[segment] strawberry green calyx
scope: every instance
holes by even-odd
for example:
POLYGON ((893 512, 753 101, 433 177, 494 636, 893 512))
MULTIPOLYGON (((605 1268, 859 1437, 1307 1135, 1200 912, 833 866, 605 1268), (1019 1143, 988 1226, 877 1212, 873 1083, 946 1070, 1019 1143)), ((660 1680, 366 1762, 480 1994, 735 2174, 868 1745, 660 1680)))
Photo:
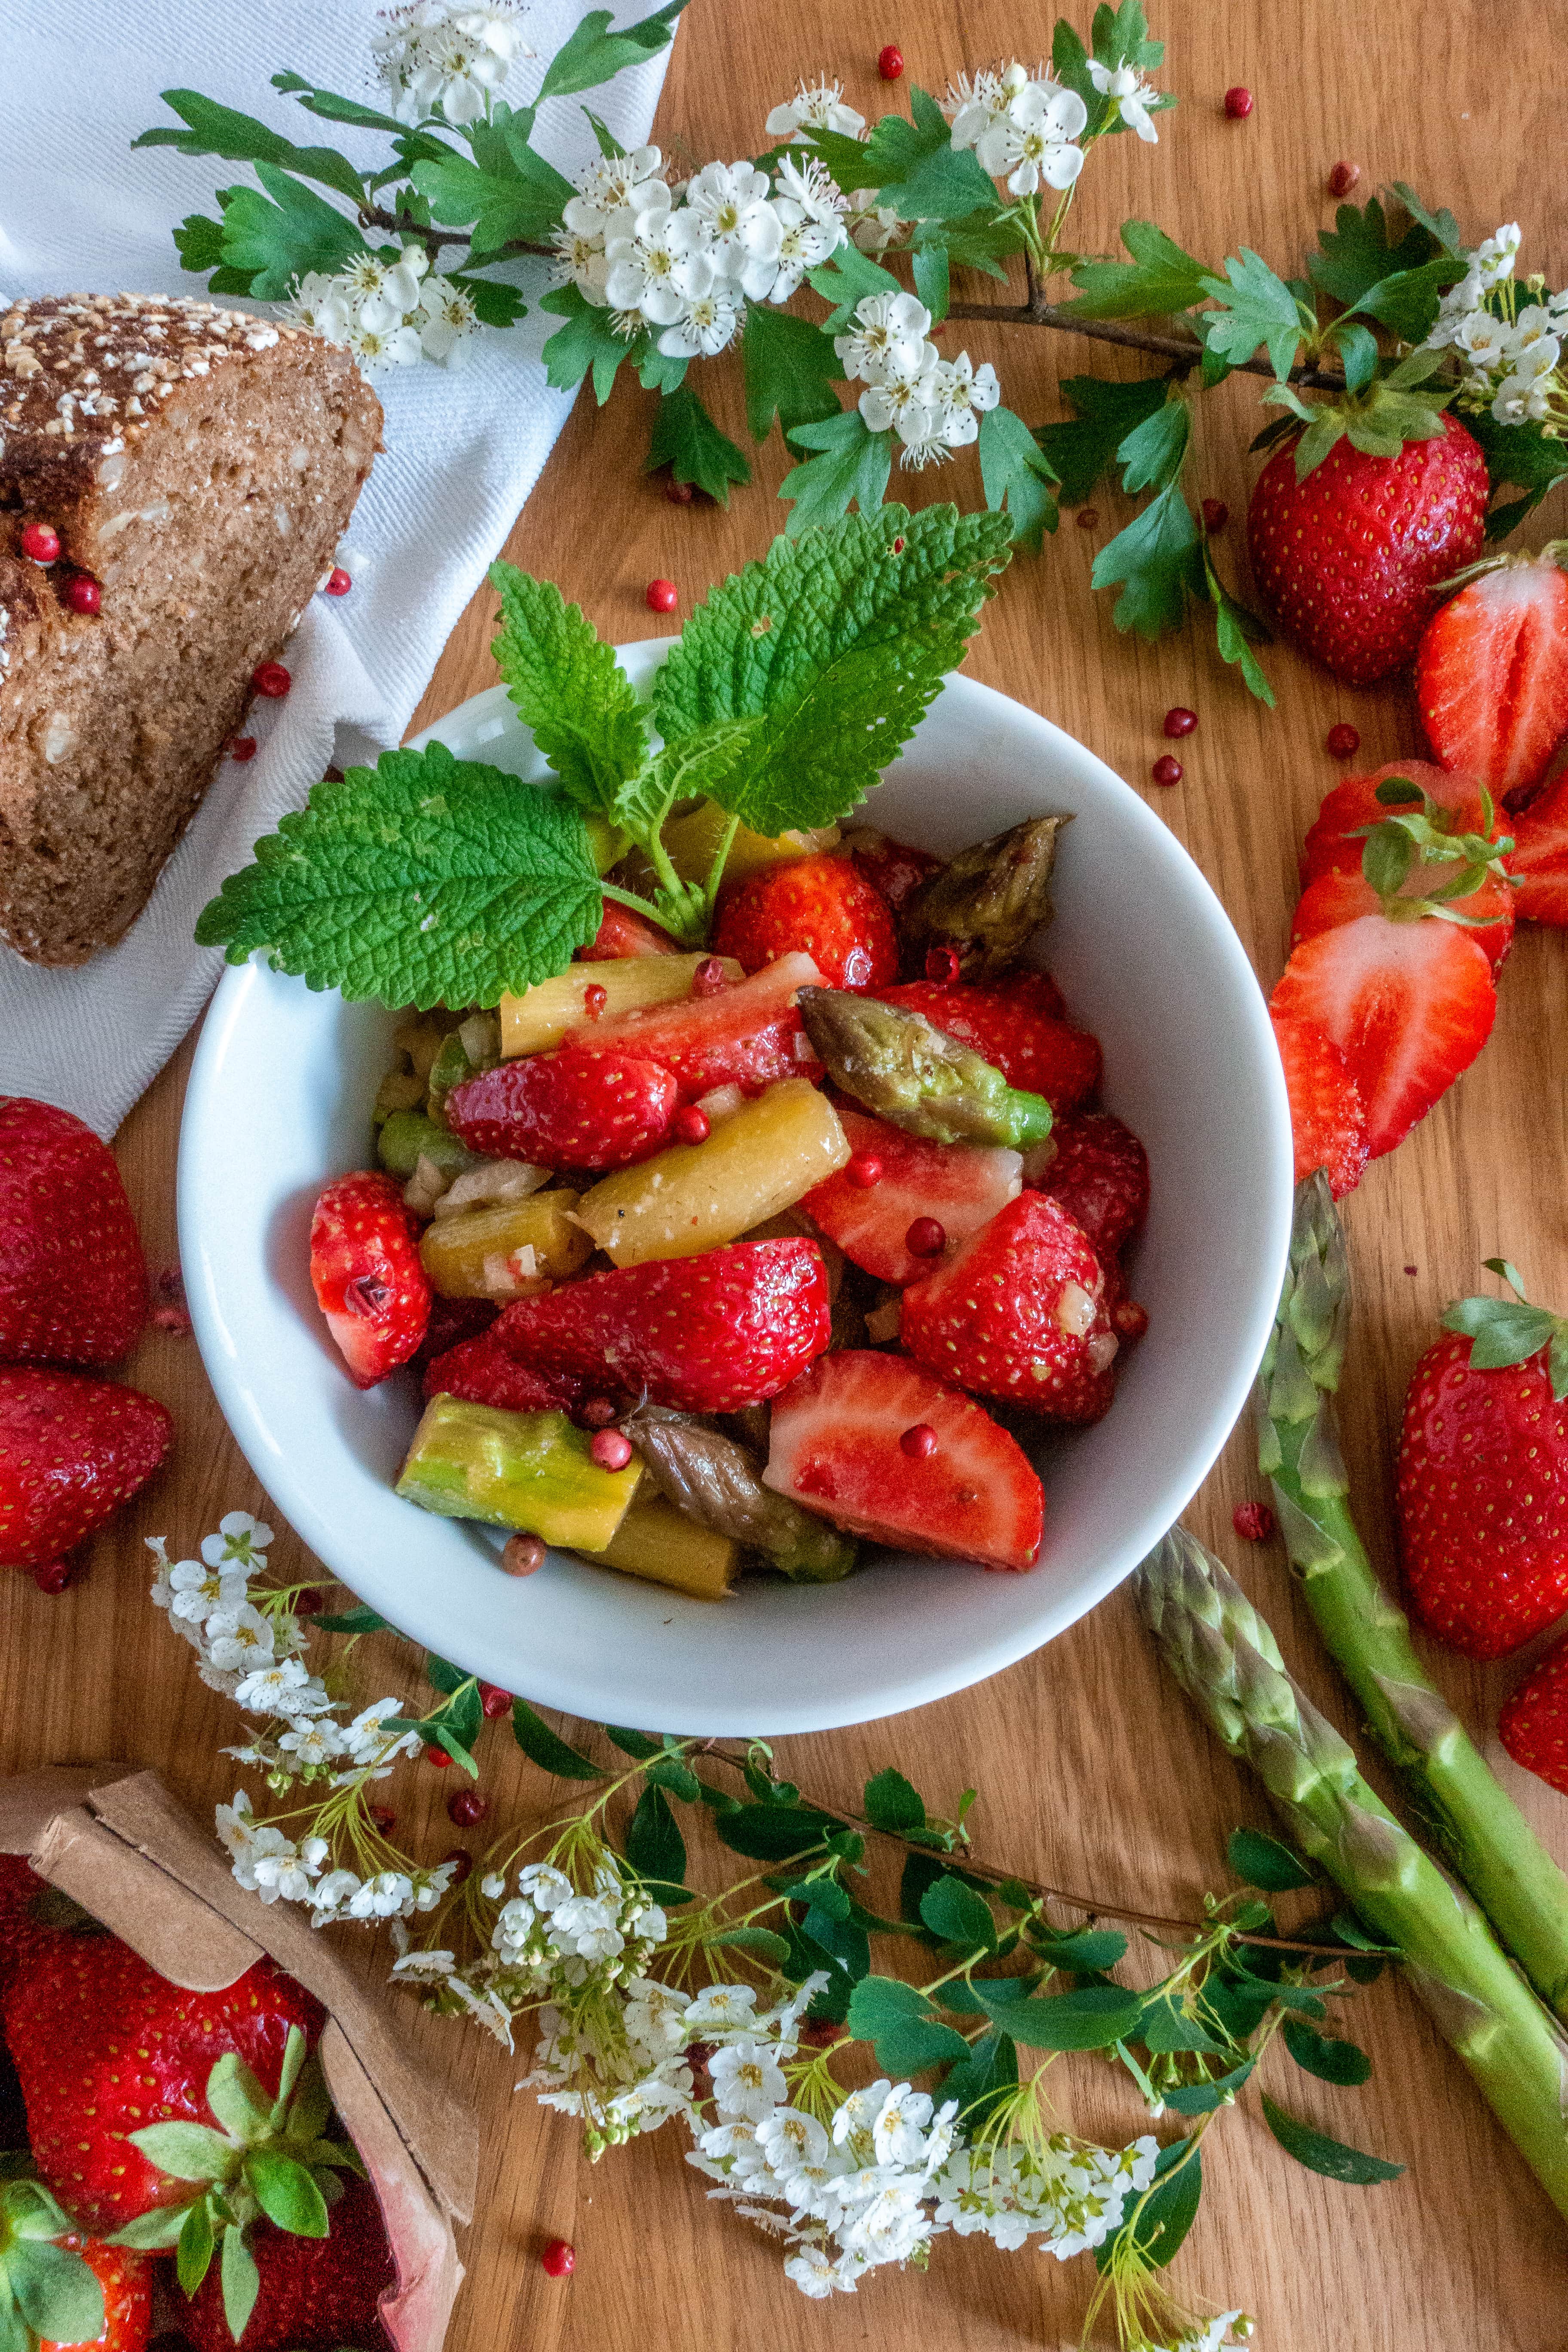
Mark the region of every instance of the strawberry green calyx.
POLYGON ((1305 481, 1343 437, 1364 455, 1394 459, 1409 442, 1433 439, 1444 431, 1443 413, 1453 395, 1453 387, 1433 388, 1426 381, 1441 364, 1442 353, 1418 349, 1376 381, 1355 380, 1350 352, 1346 353, 1347 393, 1334 402, 1308 402, 1288 383, 1276 383, 1263 395, 1264 403, 1286 408, 1289 417, 1268 433, 1281 437, 1300 426, 1294 457, 1297 481, 1305 481))
POLYGON ((1045 1098, 1010 1087, 997 1068, 923 1016, 850 991, 805 986, 798 992, 797 1005, 811 1044, 838 1086, 882 1118, 930 1141, 1023 1149, 1044 1140, 1051 1131, 1052 1113, 1045 1098))
POLYGON ((0 2157, 0 2352, 33 2352, 40 2338, 66 2344, 95 2343, 106 2326, 102 2286, 83 2256, 58 2242, 70 2233, 74 2225, 48 2189, 32 2175, 30 2156, 0 2157))
POLYGON ((1509 1260, 1500 1257, 1484 1260, 1487 1268, 1507 1282, 1516 1294, 1515 1302, 1479 1296, 1451 1302, 1442 1318, 1443 1328, 1471 1337, 1470 1364, 1477 1370, 1513 1367, 1545 1349, 1547 1371, 1554 1399, 1560 1402, 1568 1397, 1568 1319, 1529 1303, 1519 1272, 1509 1260))
POLYGON ((1408 779, 1390 776, 1377 786, 1375 797, 1392 814, 1379 824, 1357 829, 1352 837, 1363 837, 1363 876, 1382 900, 1382 912, 1391 920, 1410 921, 1434 917, 1465 928, 1480 929, 1497 923, 1501 917, 1466 915, 1457 903, 1472 896, 1489 879, 1511 883, 1502 861, 1515 846, 1512 835, 1491 836, 1496 810, 1489 793, 1480 792, 1484 834, 1455 832, 1455 814, 1408 779), (1418 873, 1427 887, 1419 892, 1406 888, 1412 876, 1418 873))
POLYGON ((1357 1697, 1372 1732, 1405 1779, 1421 1816, 1438 1824, 1450 1861, 1543 2000, 1568 2019, 1568 1879, 1547 1854, 1424 1669, 1411 1643, 1406 1617, 1383 1587, 1362 1544, 1349 1509, 1349 1476, 1340 1451, 1332 1402, 1342 1363, 1350 1313, 1350 1281, 1342 1228, 1321 1171, 1299 1185, 1288 1272, 1257 1391, 1260 1468, 1271 1481, 1279 1529, 1324 1643, 1357 1697))
POLYGON ((197 2185, 199 2192, 184 2202, 156 2208, 125 2225, 109 2242, 147 2252, 175 2248, 178 2282, 187 2296, 195 2294, 216 2255, 219 2261, 226 2315, 236 2342, 244 2334, 260 2284, 247 2238, 251 2224, 261 2216, 292 2234, 321 2239, 329 2234, 329 2206, 341 2192, 338 2169, 363 2173, 363 2161, 350 2142, 322 2137, 333 2115, 318 2060, 308 2056, 304 2034, 294 2025, 288 2035, 277 2099, 270 2097, 251 2070, 232 2052, 219 2058, 206 2080, 207 2103, 216 2126, 174 2121, 150 2126, 129 2136, 141 2154, 174 2179, 197 2185))

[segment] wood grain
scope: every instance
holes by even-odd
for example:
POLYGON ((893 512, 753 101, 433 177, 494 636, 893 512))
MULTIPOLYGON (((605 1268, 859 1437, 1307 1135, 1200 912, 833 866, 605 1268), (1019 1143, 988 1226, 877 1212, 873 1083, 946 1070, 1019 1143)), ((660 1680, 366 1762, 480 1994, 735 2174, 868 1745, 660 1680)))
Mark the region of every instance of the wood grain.
MULTIPOLYGON (((1341 156, 1362 165, 1362 193, 1398 177, 1453 206, 1469 236, 1518 217, 1530 259, 1560 283, 1568 266, 1562 214, 1543 201, 1542 163, 1557 144, 1557 99, 1523 0, 1169 1, 1156 16, 1182 110, 1163 117, 1157 150, 1123 138, 1096 158, 1080 196, 1081 242, 1108 247, 1123 215, 1149 216, 1212 258, 1245 241, 1286 267, 1331 212, 1323 182, 1341 156), (1220 96, 1239 80, 1257 93, 1247 122, 1226 121, 1220 96)), ((424 2048, 479 2105, 486 2188, 451 2352, 721 2352, 764 2338, 779 2352, 931 2342, 979 2352, 1077 2342, 1085 2268, 945 2239, 926 2277, 879 2274, 851 2302, 810 2305, 782 2282, 776 2252, 741 2221, 708 2207, 670 2130, 587 2168, 567 2126, 510 2094, 516 2068, 480 2036, 409 2014, 424 2048), (536 2255, 558 2233, 577 2245, 572 2283, 544 2280, 536 2255)), ((1478 2352, 1555 2352, 1562 2344, 1562 2225, 1403 1990, 1384 1982, 1357 2001, 1353 2027, 1376 2063, 1363 2092, 1331 2092, 1278 2063, 1275 2088, 1309 2118, 1409 2163, 1401 2181, 1369 2191, 1335 2187, 1287 2162, 1247 2098, 1212 2137, 1205 2210, 1178 2268, 1193 2295, 1252 2309, 1268 2352, 1467 2346, 1478 2352)), ((784 1749, 791 1775, 844 1801, 868 1769, 895 1761, 938 1800, 976 1784, 980 1848, 1026 1871, 1188 1916, 1223 1873, 1224 1836, 1236 1822, 1266 1819, 1256 1787, 1210 1743, 1162 1678, 1125 1593, 1046 1650, 973 1692, 916 1714, 784 1749)), ((1122 500, 1101 496, 1098 530, 1064 527, 1041 561, 1019 560, 971 661, 973 672, 1051 716, 1142 788, 1171 703, 1199 711, 1180 790, 1149 795, 1218 889, 1266 985, 1277 975, 1289 928, 1297 842, 1333 771, 1321 746, 1332 721, 1353 719, 1368 766, 1420 744, 1404 687, 1352 694, 1277 647, 1278 712, 1254 706, 1196 635, 1151 647, 1120 638, 1087 583, 1091 553, 1125 518, 1122 500)), ((1567 1115, 1558 1073, 1568 1066, 1568 942, 1529 934, 1506 968, 1497 1034, 1477 1068, 1349 1205, 1360 1302, 1344 1397, 1347 1442, 1367 1539, 1389 1566, 1388 1465, 1404 1381, 1441 1307, 1499 1248, 1517 1257, 1541 1297, 1568 1301, 1567 1115)), ((188 1549, 227 1507, 262 1507, 186 1340, 151 1334, 130 1372, 174 1408, 181 1436, 174 1467, 95 1550, 88 1580, 57 1601, 3 1579, 3 1766, 117 1756, 155 1765, 200 1811, 232 1790, 233 1710, 204 1691, 147 1598, 147 1532, 188 1549)), ((780 13, 696 0, 676 44, 657 134, 683 163, 752 152, 765 111, 803 69, 835 72, 868 115, 880 110, 875 52, 896 37, 912 79, 939 89, 955 68, 1047 43, 1047 20, 996 0, 922 0, 903 16, 839 0, 799 0, 780 13)), ((602 413, 581 402, 509 544, 514 559, 557 580, 611 639, 649 634, 643 585, 668 574, 689 604, 778 529, 776 446, 728 509, 674 507, 636 472, 651 403, 624 383, 602 413)), ((1275 1549, 1237 1544, 1229 1513, 1256 1489, 1246 1433, 1237 1434, 1190 1515, 1267 1608, 1306 1685, 1343 1730, 1357 1730, 1275 1549)), ((174 1259, 173 1168, 187 1048, 125 1125, 121 1151, 154 1265, 174 1259)), ((1060 414, 1054 382, 1105 357, 1045 332, 972 328, 967 348, 998 364, 1009 403, 1033 422, 1060 414)), ((1237 381, 1202 403, 1198 488, 1244 513, 1258 386, 1237 381)), ((418 716, 422 724, 489 682, 489 597, 479 596, 455 632, 418 716)), ((1487 1739, 1510 1675, 1435 1657, 1434 1669, 1467 1721, 1487 1739)), ((1084 2119, 1131 2130, 1141 2119, 1092 2061, 1067 2060, 1063 2095, 1084 2119)), ((497 1732, 484 1770, 498 1815, 548 1799, 497 1732)), ((1565 1861, 1568 1807, 1500 1759, 1501 1772, 1565 1861)), ((739 372, 725 362, 704 375, 721 422, 743 439, 739 372)), ((972 454, 914 495, 979 497, 972 454)), ((421 1790, 430 1853, 452 1843, 435 1774, 421 1790)), ((1225 551, 1241 570, 1237 520, 1225 551)))

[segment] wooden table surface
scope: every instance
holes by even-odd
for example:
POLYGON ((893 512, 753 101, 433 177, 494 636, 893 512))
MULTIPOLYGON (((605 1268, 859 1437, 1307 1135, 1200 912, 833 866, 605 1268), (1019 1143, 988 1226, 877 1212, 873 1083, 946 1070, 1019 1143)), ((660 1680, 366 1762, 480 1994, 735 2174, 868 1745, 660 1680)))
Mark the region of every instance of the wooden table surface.
MULTIPOLYGON (((1561 145, 1541 15, 1515 0, 1168 1, 1154 16, 1181 111, 1162 116, 1157 150, 1124 137, 1094 157, 1080 191, 1080 243, 1110 247, 1124 215, 1148 216, 1211 257, 1247 242, 1286 268, 1331 213, 1323 182, 1340 156, 1360 163, 1363 193, 1399 177, 1454 208, 1469 238, 1519 218, 1528 260, 1563 282, 1565 229, 1542 199, 1542 162, 1561 145), (1220 98, 1237 81, 1257 96, 1249 121, 1227 122, 1220 98)), ((926 2276, 878 2273, 853 2299, 810 2305, 782 2280, 776 2249, 704 2198, 674 2126, 588 2168, 570 2124, 538 2110, 493 2042, 408 2008, 412 2030, 479 2108, 484 2191, 450 2352, 721 2352, 763 2339, 777 2352, 925 2342, 980 2352, 1076 2343, 1089 2272, 945 2237, 926 2276), (576 2243, 574 2279, 547 2282, 536 2257, 556 2233, 576 2243)), ((1272 2143, 1250 2091, 1205 2143, 1206 2198, 1176 2273, 1198 2297, 1254 2311, 1268 2351, 1465 2346, 1482 2352, 1557 2352, 1563 2342, 1563 2225, 1405 1990, 1386 1979, 1357 2000, 1350 2025, 1376 2062, 1363 2092, 1333 2092, 1271 2059, 1268 2076, 1297 2111, 1410 2167, 1392 2186, 1344 2189, 1299 2169, 1272 2143)), ((1186 1916, 1224 1874, 1227 1830, 1267 1816, 1256 1785, 1219 1752, 1162 1675, 1125 1592, 1033 1658, 942 1706, 781 1749, 789 1775, 843 1802, 869 1770, 896 1762, 937 1801, 976 1785, 976 1850, 1029 1874, 1186 1916)), ((1334 772, 1321 747, 1332 721, 1353 719, 1367 767, 1420 746, 1405 686, 1352 694, 1280 647, 1269 658, 1279 709, 1252 704, 1196 632, 1153 647, 1118 637, 1088 569, 1126 504, 1101 494, 1097 530, 1064 526, 1041 560, 1017 560, 968 667, 1060 723, 1148 794, 1219 891, 1267 988, 1279 971, 1293 901, 1295 845, 1334 772), (1199 711, 1178 791, 1145 786, 1167 707, 1199 711)), ((1495 1036, 1476 1068, 1348 1205, 1360 1299, 1343 1398, 1348 1448, 1368 1544, 1390 1565, 1390 1457, 1405 1378, 1447 1297, 1473 1286, 1480 1257, 1506 1250, 1545 1299, 1568 1300, 1564 1090, 1547 1075, 1568 1067, 1568 940, 1526 929, 1506 970, 1495 1036)), ((0 1766, 117 1756, 156 1767, 203 1815, 237 1778, 217 1751, 238 1729, 147 1601, 149 1532, 187 1551, 226 1507, 267 1506, 223 1423, 191 1340, 150 1333, 128 1375, 169 1402, 179 1426, 174 1465, 95 1549, 86 1580, 51 1600, 21 1575, 0 1580, 5 1672, 0 1766)), ((651 403, 624 380, 603 413, 581 401, 508 545, 514 560, 557 581, 612 640, 648 633, 645 583, 668 574, 688 610, 708 583, 761 552, 782 522, 777 443, 729 509, 673 507, 637 469, 651 403)), ((954 68, 1048 46, 1048 20, 1000 0, 925 0, 899 11, 808 0, 778 13, 695 0, 677 41, 655 134, 684 163, 754 151, 766 110, 803 69, 834 72, 868 116, 881 110, 875 52, 896 37, 913 79, 939 89, 954 68)), ((1239 1545, 1229 1515, 1257 1486, 1243 1430, 1188 1515, 1263 1602, 1305 1685, 1343 1730, 1357 1728, 1276 1548, 1239 1545)), ((173 1172, 188 1046, 126 1122, 120 1153, 154 1265, 174 1259, 173 1172)), ((1231 506, 1226 556, 1237 565, 1259 386, 1238 378, 1202 403, 1197 488, 1231 506)), ((1031 423, 1059 415, 1054 378, 1102 362, 1079 341, 1017 327, 967 335, 1031 423)), ((1438 1679, 1562 1859, 1568 1862, 1568 1805, 1501 1759, 1490 1731, 1509 1675, 1434 1656, 1438 1679)), ((465 615, 436 671, 418 724, 489 683, 488 593, 465 615)), ((1058 2071, 1079 2113, 1131 2133, 1142 2118, 1092 2060, 1067 2059, 1058 2071)), ((497 1727, 483 1767, 499 1818, 552 1800, 497 1727)), ((708 366, 703 389, 735 438, 745 437, 738 367, 708 366)), ((923 489, 979 503, 972 452, 923 489)), ((429 1774, 430 1852, 451 1838, 429 1774)), ((279 1521, 279 1562, 304 1561, 279 1521)), ((1538 539, 1566 526, 1549 507, 1538 539)))

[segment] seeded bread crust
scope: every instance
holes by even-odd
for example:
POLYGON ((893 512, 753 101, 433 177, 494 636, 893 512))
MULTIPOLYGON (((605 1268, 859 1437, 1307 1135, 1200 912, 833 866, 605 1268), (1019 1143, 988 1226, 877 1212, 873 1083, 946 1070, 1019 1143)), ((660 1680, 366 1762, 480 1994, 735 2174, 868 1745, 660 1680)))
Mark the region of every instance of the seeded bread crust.
POLYGON ((327 572, 380 441, 381 406, 346 352, 308 332, 200 301, 134 295, 58 296, 14 304, 0 315, 0 936, 30 961, 79 964, 124 935, 212 781, 226 741, 240 725, 257 664, 277 654, 327 572), (60 538, 61 559, 46 569, 21 552, 27 523, 47 523, 60 538), (79 614, 67 602, 70 583, 85 573, 100 583, 100 611, 79 614))

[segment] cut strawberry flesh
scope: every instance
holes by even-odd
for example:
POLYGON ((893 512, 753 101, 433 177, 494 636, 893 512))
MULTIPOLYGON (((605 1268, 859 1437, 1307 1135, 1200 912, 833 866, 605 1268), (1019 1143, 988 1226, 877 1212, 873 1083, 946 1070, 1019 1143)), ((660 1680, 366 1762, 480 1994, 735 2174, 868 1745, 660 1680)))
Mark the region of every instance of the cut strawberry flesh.
POLYGON ((602 923, 594 940, 577 951, 576 961, 616 961, 645 956, 679 954, 685 951, 670 935, 626 908, 606 898, 602 923))
POLYGON ((1434 616, 1422 637, 1415 669, 1417 701, 1427 739, 1443 767, 1468 772, 1500 802, 1505 794, 1527 793, 1539 784, 1568 725, 1568 577, 1550 557, 1533 562, 1512 562, 1471 582, 1434 616))
POLYGON ((532 1412, 565 1407, 574 1402, 584 1383, 566 1377, 550 1378, 518 1362, 489 1330, 457 1343, 431 1360, 425 1370, 423 1387, 426 1400, 442 1393, 504 1411, 532 1412))
POLYGON ((1015 1198, 1022 1184, 1022 1158, 1016 1150, 936 1143, 915 1137, 840 1100, 836 1107, 853 1156, 872 1155, 880 1164, 881 1177, 868 1188, 858 1183, 846 1169, 805 1194, 799 1205, 855 1264, 883 1281, 901 1286, 931 1272, 931 1259, 912 1254, 906 1240, 912 1224, 924 1216, 939 1221, 949 1243, 960 1243, 1015 1198))
MULTIPOLYGON (((1357 829, 1379 824, 1395 812, 1376 799, 1378 785, 1395 779, 1405 779, 1451 814, 1453 832, 1479 834, 1486 830, 1479 789, 1475 780, 1419 761, 1394 761, 1368 775, 1345 779, 1327 793, 1301 848, 1300 869, 1303 887, 1324 873, 1336 870, 1360 875, 1365 841, 1357 829)), ((1489 838, 1510 830, 1500 812, 1495 810, 1489 838)), ((1420 803, 1413 800, 1408 806, 1414 811, 1420 803)))
POLYGON ((370 1388, 411 1357, 421 1345, 429 1320, 432 1292, 419 1258, 415 1225, 395 1181, 380 1171, 355 1171, 325 1187, 315 1206, 310 1233, 310 1277, 319 1306, 356 1386, 370 1388))
POLYGON ((1061 999, 1048 976, 1030 974, 995 987, 965 983, 918 982, 870 992, 883 1002, 923 1014, 933 1025, 979 1054, 1001 1072, 1012 1087, 1044 1097, 1058 1117, 1072 1109, 1099 1086, 1102 1053, 1092 1034, 1072 1026, 1044 1007, 1061 999))
POLYGON ((1015 1440, 975 1402, 900 1357, 866 1350, 845 1350, 822 1358, 773 1401, 765 1484, 854 1533, 894 1548, 976 1561, 990 1569, 1022 1570, 1035 1564, 1043 1530, 1044 1499, 1039 1478, 1015 1440), (937 1442, 928 1452, 905 1452, 900 1439, 914 1427, 930 1427, 937 1442))
POLYGON ((1305 941, 1294 950, 1270 1001, 1275 1014, 1313 1021, 1341 1049, 1365 1103, 1371 1156, 1379 1157, 1397 1145, 1479 1053, 1491 1029, 1496 1002, 1489 959, 1468 934, 1435 918, 1402 924, 1371 914, 1305 941))
MULTIPOLYGON (((1361 871, 1323 872, 1308 886, 1296 909, 1291 934, 1292 949, 1305 940, 1368 915, 1382 913, 1382 902, 1361 871)), ((1494 969, 1505 959, 1513 938, 1515 909, 1511 887, 1496 876, 1489 876, 1478 891, 1449 903, 1455 911, 1473 919, 1468 934, 1481 947, 1494 969)), ((1442 886, 1445 867, 1440 864, 1414 867, 1400 896, 1421 897, 1442 886)))
POLYGON ((1552 927, 1568 928, 1568 777, 1567 773, 1546 790, 1512 825, 1516 849, 1503 860, 1508 872, 1516 878, 1514 904, 1517 916, 1552 927))
POLYGON ((1273 1024, 1288 1087, 1295 1150, 1295 1177, 1298 1183, 1321 1167, 1326 1173, 1334 1199, 1342 1198, 1357 1185, 1370 1156, 1364 1105, 1342 1049, 1313 1022, 1275 1014, 1273 1024))
POLYGON ((606 1048, 659 1064, 673 1074, 684 1100, 695 1100, 717 1087, 733 1084, 752 1094, 786 1076, 819 1077, 823 1067, 814 1055, 795 1003, 801 986, 821 984, 821 975, 809 955, 796 953, 781 957, 748 979, 715 991, 581 1026, 571 1033, 570 1043, 603 1051, 606 1048))

